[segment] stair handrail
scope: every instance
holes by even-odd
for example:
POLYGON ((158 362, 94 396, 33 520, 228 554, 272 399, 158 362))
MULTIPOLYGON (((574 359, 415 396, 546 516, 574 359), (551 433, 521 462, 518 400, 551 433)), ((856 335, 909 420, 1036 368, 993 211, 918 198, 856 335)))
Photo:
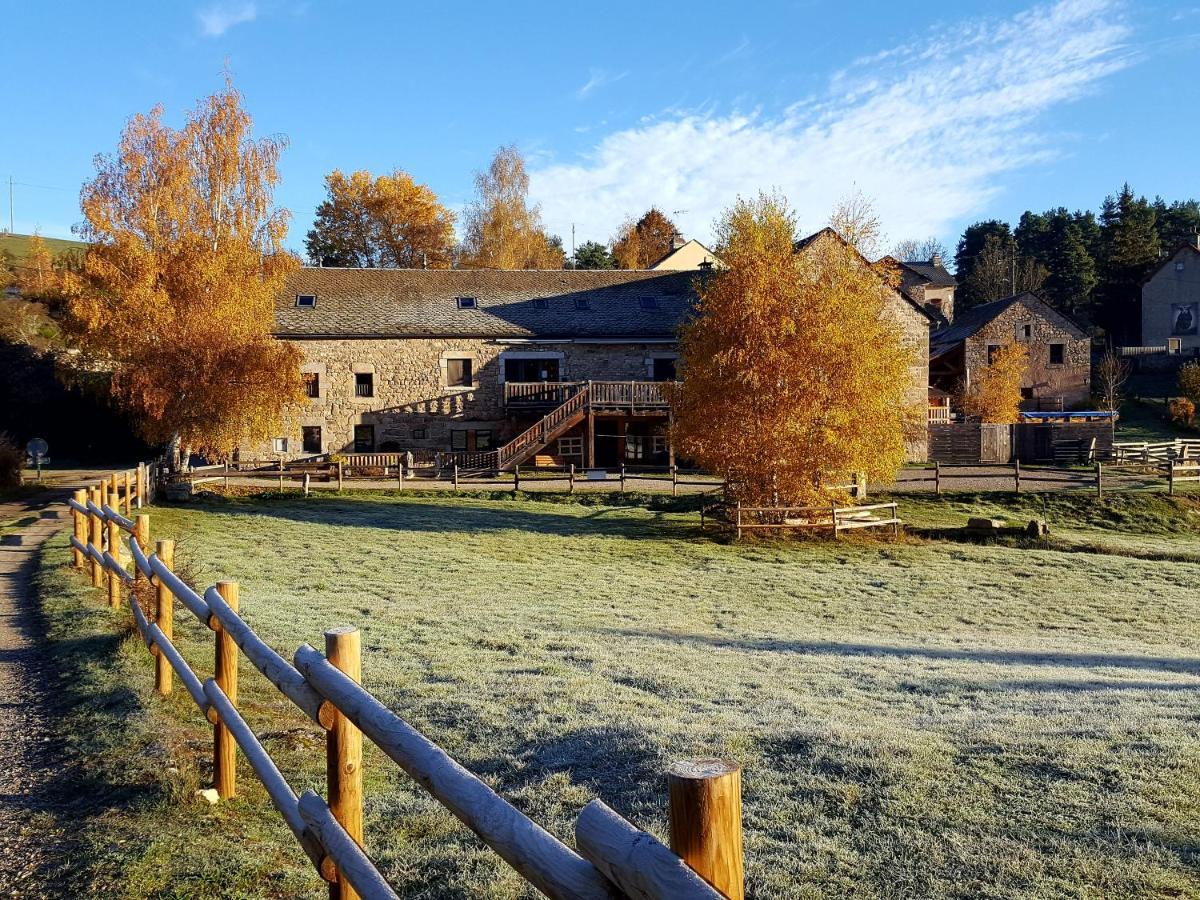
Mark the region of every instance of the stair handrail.
POLYGON ((523 432, 501 447, 498 452, 498 464, 502 467, 519 453, 534 444, 541 445, 546 444, 547 436, 564 420, 586 406, 590 399, 591 391, 591 382, 583 382, 578 385, 579 389, 553 410, 523 432))

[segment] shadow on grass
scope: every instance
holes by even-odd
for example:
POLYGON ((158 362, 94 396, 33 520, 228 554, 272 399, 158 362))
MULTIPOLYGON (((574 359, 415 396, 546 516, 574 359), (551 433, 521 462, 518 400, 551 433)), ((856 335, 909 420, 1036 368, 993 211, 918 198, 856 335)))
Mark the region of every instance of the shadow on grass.
POLYGON ((683 525, 665 520, 664 513, 687 511, 687 503, 655 504, 645 519, 631 518, 622 511, 629 506, 603 506, 592 503, 581 503, 588 511, 578 515, 553 512, 554 501, 503 498, 498 500, 439 496, 430 499, 397 497, 385 500, 372 498, 314 497, 308 499, 222 498, 207 495, 191 507, 208 511, 277 518, 300 523, 443 534, 512 531, 551 535, 585 535, 619 537, 634 539, 678 536, 691 530, 683 525))
MULTIPOLYGON (((761 652, 858 657, 883 657, 948 661, 964 661, 1003 665, 1032 665, 1087 668, 1104 667, 1153 670, 1183 674, 1200 675, 1200 659, 1160 657, 1130 654, 1079 653, 1059 651, 1034 651, 944 648, 826 641, 799 641, 772 639, 744 639, 669 632, 610 628, 597 631, 622 639, 647 639, 695 646, 761 652)), ((1187 688, 1200 691, 1200 684, 1187 688)))

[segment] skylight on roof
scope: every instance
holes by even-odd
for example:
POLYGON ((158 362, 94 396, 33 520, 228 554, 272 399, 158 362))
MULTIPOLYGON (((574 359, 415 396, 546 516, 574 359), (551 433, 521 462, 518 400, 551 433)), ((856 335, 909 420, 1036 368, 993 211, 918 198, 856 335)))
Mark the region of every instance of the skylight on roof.
POLYGON ((311 294, 297 294, 295 304, 297 307, 312 308, 316 306, 316 296, 311 294))
POLYGON ((472 309, 477 308, 477 301, 475 297, 471 296, 456 297, 456 304, 459 309, 472 309))
POLYGON ((640 307, 645 310, 653 310, 658 308, 657 298, 653 297, 642 297, 639 301, 640 307))
POLYGON ((548 309, 548 300, 545 298, 534 298, 532 302, 535 309, 548 309))
POLYGON ((587 310, 591 307, 588 298, 584 297, 576 297, 574 301, 574 305, 577 310, 587 310))

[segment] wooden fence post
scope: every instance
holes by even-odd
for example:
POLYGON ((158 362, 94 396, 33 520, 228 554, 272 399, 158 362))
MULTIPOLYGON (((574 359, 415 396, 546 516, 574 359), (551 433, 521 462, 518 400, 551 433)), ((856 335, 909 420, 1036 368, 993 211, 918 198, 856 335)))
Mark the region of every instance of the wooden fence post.
POLYGON ((742 510, 740 501, 738 501, 736 505, 735 539, 740 541, 742 529, 741 527, 742 521, 742 510))
POLYGON ((575 478, 575 463, 569 463, 569 488, 568 493, 573 495, 575 478))
POLYGON ((741 766, 721 760, 679 761, 668 770, 670 846, 695 872, 730 900, 744 900, 744 882, 742 828, 741 766))
POLYGON ((404 465, 402 462, 398 462, 397 469, 397 476, 398 490, 403 492, 404 486, 404 465))
POLYGON ((125 514, 127 518, 132 515, 133 505, 132 473, 129 469, 124 472, 124 494, 125 514))
POLYGON ((228 491, 229 485, 229 463, 226 459, 224 463, 223 476, 223 490, 228 491))
MULTIPOLYGON (((73 530, 74 537, 81 543, 86 544, 88 539, 86 517, 72 506, 73 530)), ((85 555, 78 549, 73 547, 73 567, 77 569, 84 569, 85 555)), ((74 492, 73 499, 81 505, 86 505, 87 492, 84 488, 74 492)))
POLYGON ((831 525, 833 533, 833 537, 836 541, 838 538, 838 534, 837 505, 835 501, 831 505, 831 525))
POLYGON ((1018 457, 1014 462, 1015 493, 1020 494, 1021 488, 1021 479, 1020 460, 1018 457))
POLYGON ((303 496, 307 498, 310 492, 310 473, 306 471, 303 475, 303 496))
MULTIPOLYGON (((109 503, 109 482, 107 478, 101 478, 98 488, 98 497, 97 504, 101 509, 109 503)), ((102 546, 98 544, 98 549, 102 546)))
MULTIPOLYGON (((221 800, 232 798, 236 791, 236 775, 235 770, 236 744, 232 734, 226 726, 218 720, 214 725, 214 786, 221 800)), ((214 628, 215 648, 214 679, 236 709, 237 703, 237 671, 238 649, 232 638, 214 618, 209 624, 214 628)), ((235 613, 239 607, 239 590, 237 582, 223 581, 216 584, 217 591, 235 613)))
POLYGON ((1103 497, 1103 479, 1102 462, 1097 459, 1095 467, 1097 498, 1102 499, 1103 497))
MULTIPOLYGON (((332 725, 327 732, 327 791, 328 805, 334 817, 360 847, 363 841, 362 732, 340 712, 335 712, 332 725)), ((328 662, 357 683, 361 683, 361 636, 358 628, 348 626, 325 631, 325 651, 328 662)), ((329 884, 330 900, 356 900, 359 896, 343 878, 329 884)))
POLYGON ((279 493, 283 494, 282 493, 284 489, 284 476, 281 471, 278 477, 279 487, 278 486, 279 493))
MULTIPOLYGON (((150 552, 150 544, 151 538, 149 514, 139 513, 136 517, 133 538, 145 554, 150 552)), ((145 577, 135 564, 134 569, 135 582, 140 583, 145 577)))
POLYGON ((514 467, 514 493, 519 492, 520 488, 520 468, 519 464, 514 467))
POLYGON ((1175 472, 1175 462, 1173 458, 1168 461, 1168 492, 1169 496, 1173 496, 1174 492, 1175 472))
POLYGON ((620 465, 620 493, 624 494, 625 490, 626 475, 625 470, 625 464, 622 462, 620 465))
MULTIPOLYGON (((103 541, 103 526, 100 517, 89 511, 88 517, 89 523, 89 544, 100 551, 103 541)), ((102 564, 92 557, 92 585, 98 588, 103 586, 104 570, 102 564)), ((98 505, 101 498, 101 492, 98 486, 88 489, 89 501, 94 505, 98 505)))
POLYGON ((337 463, 337 476, 338 492, 341 493, 343 489, 343 463, 340 459, 337 463))
MULTIPOLYGON (((121 595, 122 581, 119 574, 115 571, 109 570, 108 575, 108 594, 110 607, 117 608, 121 606, 121 595)), ((107 520, 108 544, 109 552, 114 560, 120 563, 120 528, 114 520, 107 520)))
POLYGON ((109 504, 115 511, 119 512, 121 508, 119 475, 114 471, 110 476, 110 495, 109 504))
MULTIPOLYGON (((170 590, 161 580, 156 578, 156 599, 155 622, 167 640, 173 640, 173 596, 170 590)), ((156 691, 163 696, 170 695, 172 688, 173 670, 165 654, 159 653, 156 657, 156 691)), ((175 544, 173 540, 158 540, 156 547, 156 556, 169 570, 173 569, 175 544)))
POLYGON ((941 484, 940 461, 935 461, 935 496, 940 497, 942 492, 941 489, 941 484))
POLYGON ((678 485, 677 466, 673 464, 670 466, 672 479, 672 496, 677 498, 678 492, 678 485))
POLYGON ((453 466, 453 488, 456 493, 459 487, 459 467, 456 462, 453 466))
POLYGON ((147 468, 145 462, 138 462, 136 470, 136 505, 139 510, 146 504, 146 496, 147 468))

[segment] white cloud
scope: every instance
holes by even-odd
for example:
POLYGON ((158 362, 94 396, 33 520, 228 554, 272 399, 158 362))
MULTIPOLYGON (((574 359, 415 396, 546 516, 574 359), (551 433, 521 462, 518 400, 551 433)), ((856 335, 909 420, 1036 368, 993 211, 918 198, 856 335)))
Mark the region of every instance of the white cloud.
POLYGON ((258 11, 255 3, 250 2, 236 4, 226 3, 219 3, 197 12, 197 17, 203 35, 209 37, 221 36, 228 30, 236 25, 252 21, 257 17, 258 11))
POLYGON ((629 73, 624 72, 614 75, 602 69, 593 68, 589 70, 589 79, 576 90, 577 99, 584 99, 597 89, 621 80, 629 73))
POLYGON ((582 222, 588 237, 608 236, 627 215, 639 213, 652 204, 666 210, 687 210, 676 218, 684 232, 705 239, 715 218, 736 196, 779 187, 799 211, 803 229, 820 228, 837 199, 856 189, 872 197, 892 238, 944 233, 962 217, 979 212, 1002 186, 1001 175, 1059 154, 1059 145, 1038 121, 1047 110, 1096 90, 1098 81, 1130 64, 1134 56, 1126 44, 1130 33, 1115 0, 1062 0, 1003 19, 981 20, 916 36, 900 47, 860 59, 832 77, 826 90, 773 115, 761 112, 672 112, 604 137, 581 162, 553 164, 531 172, 531 193, 543 206, 544 219, 554 227, 563 222, 582 222))

